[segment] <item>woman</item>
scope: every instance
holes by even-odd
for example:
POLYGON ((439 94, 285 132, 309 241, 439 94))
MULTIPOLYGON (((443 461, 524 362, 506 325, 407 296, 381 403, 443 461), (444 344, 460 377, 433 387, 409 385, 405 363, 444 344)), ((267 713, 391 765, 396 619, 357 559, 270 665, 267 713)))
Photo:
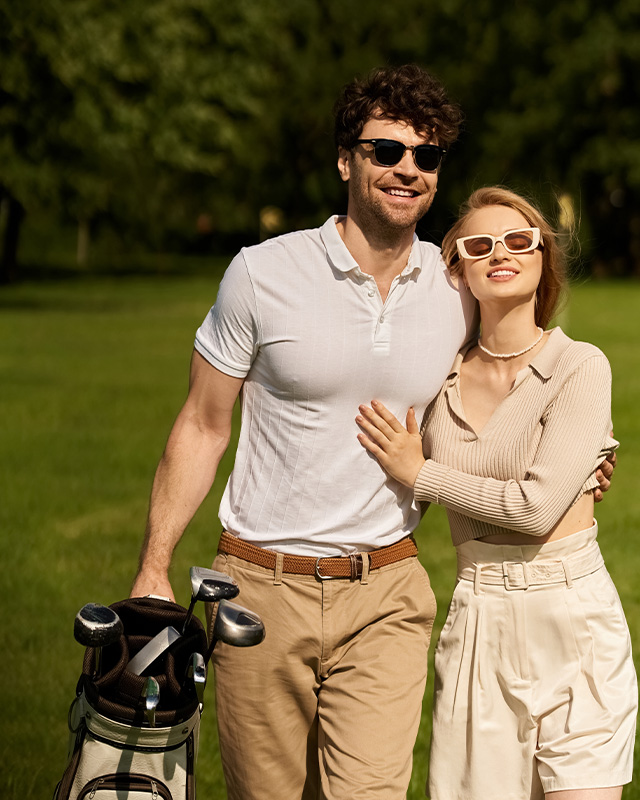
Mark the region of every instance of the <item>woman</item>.
POLYGON ((458 558, 458 581, 436 652, 436 685, 429 785, 431 800, 528 800, 545 796, 553 800, 619 800, 623 784, 631 781, 637 698, 637 689, 626 620, 597 545, 593 494, 596 466, 618 444, 610 438, 610 367, 604 355, 590 344, 570 340, 559 327, 546 332, 564 283, 561 254, 555 234, 540 212, 524 199, 498 186, 475 191, 443 243, 443 256, 453 276, 464 281, 479 302, 482 332, 478 341, 458 354, 446 383, 425 414, 421 438, 413 411, 409 411, 406 430, 380 402, 359 408, 360 442, 394 479, 414 488, 416 500, 445 505, 458 558))

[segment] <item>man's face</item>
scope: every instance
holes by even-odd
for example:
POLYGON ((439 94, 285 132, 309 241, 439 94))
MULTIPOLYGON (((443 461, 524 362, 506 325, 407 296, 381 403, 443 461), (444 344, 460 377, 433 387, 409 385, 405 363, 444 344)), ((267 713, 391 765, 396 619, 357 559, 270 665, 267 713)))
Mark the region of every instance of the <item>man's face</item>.
MULTIPOLYGON (((349 182, 349 194, 348 215, 354 219, 365 232, 396 235, 400 232, 412 229, 430 207, 436 192, 438 173, 421 171, 415 164, 412 151, 406 150, 398 164, 388 167, 382 166, 376 161, 373 144, 357 144, 351 152, 344 150, 339 151, 338 166, 342 179, 349 182)), ((373 116, 365 124, 359 138, 366 139, 391 139, 407 145, 436 144, 428 135, 418 133, 407 123, 373 116)))

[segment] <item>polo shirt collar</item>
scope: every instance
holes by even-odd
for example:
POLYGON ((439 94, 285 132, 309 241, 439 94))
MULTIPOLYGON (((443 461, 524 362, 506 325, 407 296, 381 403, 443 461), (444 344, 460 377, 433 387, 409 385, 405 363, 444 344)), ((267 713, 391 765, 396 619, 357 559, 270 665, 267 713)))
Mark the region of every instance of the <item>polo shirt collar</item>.
MULTIPOLYGON (((354 270, 360 271, 360 267, 347 248, 338 231, 336 223, 341 217, 336 215, 329 218, 320 229, 321 238, 326 249, 329 260, 334 268, 344 273, 354 270)), ((407 264, 400 275, 404 276, 412 274, 416 270, 421 271, 423 266, 422 259, 422 250, 419 245, 419 239, 414 232, 412 246, 407 264)))
MULTIPOLYGON (((533 370, 545 380, 551 377, 562 355, 572 340, 564 333, 560 327, 552 328, 546 343, 527 366, 533 370)), ((462 362, 467 351, 478 343, 474 341, 459 351, 455 359, 448 377, 450 381, 455 382, 459 375, 462 362)))

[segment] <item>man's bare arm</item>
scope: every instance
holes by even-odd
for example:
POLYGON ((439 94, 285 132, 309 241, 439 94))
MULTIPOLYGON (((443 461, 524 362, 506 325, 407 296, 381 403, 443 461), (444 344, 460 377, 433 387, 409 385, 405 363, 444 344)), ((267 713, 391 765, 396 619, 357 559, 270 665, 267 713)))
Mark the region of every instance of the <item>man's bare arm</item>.
POLYGON ((173 426, 164 452, 157 469, 152 490, 145 538, 140 557, 139 569, 130 596, 153 594, 175 598, 167 575, 174 550, 190 521, 211 488, 221 459, 229 443, 233 408, 244 380, 226 375, 209 364, 198 352, 194 351, 191 364, 189 395, 173 426))

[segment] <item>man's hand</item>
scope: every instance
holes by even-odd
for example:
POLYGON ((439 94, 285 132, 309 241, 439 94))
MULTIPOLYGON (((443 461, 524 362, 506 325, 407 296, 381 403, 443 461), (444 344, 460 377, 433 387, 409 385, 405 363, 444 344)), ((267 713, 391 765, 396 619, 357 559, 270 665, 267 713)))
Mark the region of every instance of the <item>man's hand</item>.
POLYGON ((158 596, 167 598, 174 602, 175 598, 171 585, 166 575, 158 574, 148 574, 142 571, 137 575, 131 590, 130 597, 140 597, 152 594, 158 596))
POLYGON ((596 477, 599 482, 599 488, 595 489, 594 494, 594 498, 595 502, 601 502, 603 498, 603 493, 609 490, 611 484, 611 480, 617 461, 616 453, 614 452, 609 454, 596 471, 596 477))

